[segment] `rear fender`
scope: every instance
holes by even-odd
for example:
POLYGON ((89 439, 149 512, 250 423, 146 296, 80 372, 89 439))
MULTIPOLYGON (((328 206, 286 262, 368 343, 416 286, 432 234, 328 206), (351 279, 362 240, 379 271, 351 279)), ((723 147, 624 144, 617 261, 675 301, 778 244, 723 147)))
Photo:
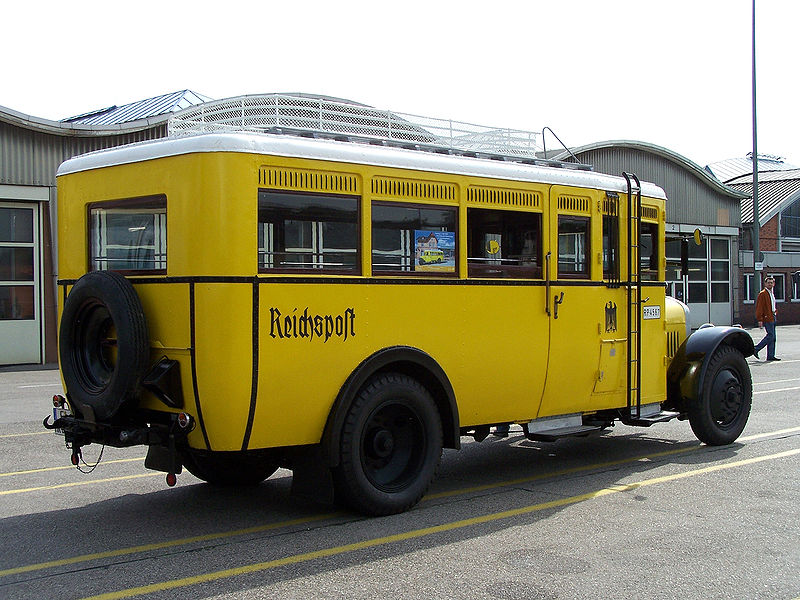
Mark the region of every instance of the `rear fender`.
POLYGON ((667 376, 667 403, 665 408, 685 411, 686 402, 699 399, 709 362, 717 348, 724 344, 732 346, 742 353, 744 357, 753 355, 754 345, 751 336, 739 327, 711 326, 697 330, 684 341, 669 366, 667 376))

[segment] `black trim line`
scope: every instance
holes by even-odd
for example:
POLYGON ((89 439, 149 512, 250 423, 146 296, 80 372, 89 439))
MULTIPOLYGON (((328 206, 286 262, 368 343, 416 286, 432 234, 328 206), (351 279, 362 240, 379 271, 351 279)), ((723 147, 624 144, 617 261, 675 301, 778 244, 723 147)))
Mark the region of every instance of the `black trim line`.
POLYGON ((189 282, 190 325, 190 354, 191 364, 192 382, 196 408, 197 412, 197 420, 200 426, 203 435, 207 450, 211 451, 211 446, 203 418, 199 394, 196 365, 195 313, 195 290, 193 282, 189 282))
MULTIPOLYGON (((541 280, 451 279, 411 278, 321 277, 247 277, 225 276, 198 276, 196 277, 172 277, 130 278, 131 284, 198 284, 207 283, 230 284, 342 284, 353 285, 438 285, 497 286, 544 287, 547 283, 541 280)), ((588 280, 551 280, 551 286, 616 288, 634 284, 627 281, 611 282, 588 280)), ((659 281, 642 281, 641 287, 665 287, 667 283, 659 281)), ((77 280, 58 280, 58 285, 73 285, 77 280)))
POLYGON ((243 439, 242 447, 242 451, 247 451, 253 426, 257 401, 259 366, 259 319, 260 317, 259 286, 255 280, 252 284, 253 288, 252 311, 252 352, 253 356, 252 361, 252 375, 250 403, 247 423, 243 439))

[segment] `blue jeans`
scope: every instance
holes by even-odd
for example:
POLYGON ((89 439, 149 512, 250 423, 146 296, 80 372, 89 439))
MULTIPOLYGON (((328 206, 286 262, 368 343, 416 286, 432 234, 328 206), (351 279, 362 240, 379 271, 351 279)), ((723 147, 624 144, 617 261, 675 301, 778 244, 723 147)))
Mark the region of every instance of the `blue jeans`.
POLYGON ((764 327, 766 331, 766 335, 755 347, 754 351, 757 352, 766 346, 767 348, 767 359, 771 359, 775 358, 775 354, 776 334, 775 330, 776 324, 776 320, 772 322, 764 322, 764 327))

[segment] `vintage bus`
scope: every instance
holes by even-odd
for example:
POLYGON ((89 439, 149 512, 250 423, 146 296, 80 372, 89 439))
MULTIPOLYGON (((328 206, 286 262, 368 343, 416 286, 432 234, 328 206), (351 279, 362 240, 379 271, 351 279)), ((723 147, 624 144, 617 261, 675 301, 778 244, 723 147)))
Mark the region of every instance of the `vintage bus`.
POLYGON ((601 432, 618 421, 633 427, 686 418, 699 439, 708 444, 730 444, 740 435, 749 416, 752 389, 746 358, 754 351, 750 335, 735 327, 705 327, 689 335, 686 306, 665 296, 665 193, 630 174, 615 177, 555 162, 434 151, 275 132, 181 136, 93 153, 66 161, 58 171, 60 366, 67 397, 54 397, 54 421, 44 425, 62 430, 77 465, 84 445, 147 446, 146 467, 166 472, 170 486, 183 468, 213 484, 255 484, 284 467, 293 470, 293 492, 340 502, 371 515, 404 512, 420 500, 434 478, 443 448, 458 448, 465 435, 481 442, 495 427, 518 423, 528 439, 546 441, 601 432))

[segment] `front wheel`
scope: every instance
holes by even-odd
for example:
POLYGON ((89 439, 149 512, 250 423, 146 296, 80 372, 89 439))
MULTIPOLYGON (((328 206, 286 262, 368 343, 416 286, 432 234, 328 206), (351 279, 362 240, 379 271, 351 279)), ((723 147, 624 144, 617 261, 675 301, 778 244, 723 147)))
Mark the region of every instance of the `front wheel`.
POLYGON ((708 365, 699 398, 689 403, 688 408, 689 421, 693 431, 700 441, 710 445, 726 445, 736 440, 742 432, 748 420, 752 399, 752 384, 750 372, 746 362, 741 353, 731 346, 723 345, 716 350, 708 365))
POLYGON ((347 414, 341 435, 339 465, 333 472, 337 495, 345 503, 362 512, 373 515, 387 515, 407 510, 421 499, 435 475, 442 452, 442 431, 441 420, 432 396, 418 381, 406 375, 395 373, 377 374, 370 379, 355 399, 347 414))

